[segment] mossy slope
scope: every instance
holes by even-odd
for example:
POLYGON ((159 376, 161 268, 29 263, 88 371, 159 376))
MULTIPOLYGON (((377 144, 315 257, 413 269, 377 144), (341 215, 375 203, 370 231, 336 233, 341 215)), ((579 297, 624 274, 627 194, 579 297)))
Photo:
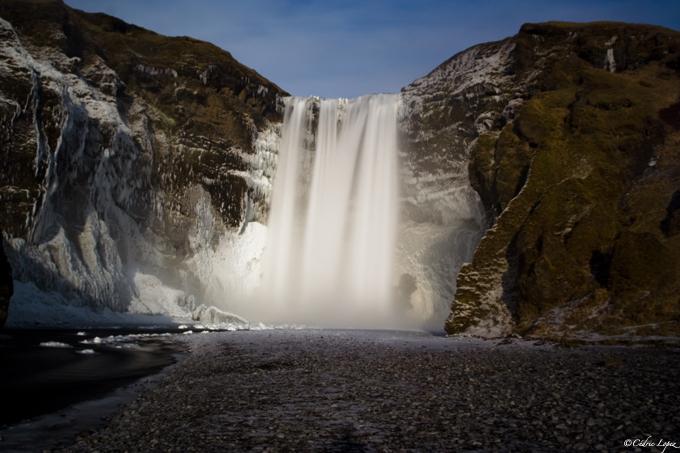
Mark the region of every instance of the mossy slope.
POLYGON ((513 39, 514 49, 507 66, 514 86, 521 87, 524 104, 517 116, 498 130, 485 131, 477 137, 470 154, 470 178, 494 224, 480 243, 472 263, 464 266, 458 277, 458 288, 446 326, 447 333, 494 336, 515 331, 525 335, 543 335, 554 332, 591 332, 614 335, 628 333, 667 335, 680 334, 680 243, 676 210, 680 207, 680 33, 658 27, 615 23, 567 24, 569 23, 526 24, 513 39))

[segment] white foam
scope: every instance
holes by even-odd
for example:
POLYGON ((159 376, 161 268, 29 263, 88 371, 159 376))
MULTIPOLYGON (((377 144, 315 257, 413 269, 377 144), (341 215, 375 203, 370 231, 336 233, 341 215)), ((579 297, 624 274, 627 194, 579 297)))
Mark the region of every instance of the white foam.
POLYGON ((72 346, 65 343, 53 341, 49 341, 47 342, 41 342, 40 345, 41 347, 60 348, 72 348, 72 346))
POLYGON ((396 116, 398 95, 374 95, 348 100, 290 98, 286 102, 282 140, 274 188, 265 261, 263 289, 259 304, 271 312, 257 314, 273 321, 317 322, 326 325, 383 325, 391 317, 393 297, 393 263, 397 218, 398 185, 396 116), (311 127, 317 107, 319 112, 317 134, 311 127), (316 143, 313 154, 309 148, 311 143, 316 143))

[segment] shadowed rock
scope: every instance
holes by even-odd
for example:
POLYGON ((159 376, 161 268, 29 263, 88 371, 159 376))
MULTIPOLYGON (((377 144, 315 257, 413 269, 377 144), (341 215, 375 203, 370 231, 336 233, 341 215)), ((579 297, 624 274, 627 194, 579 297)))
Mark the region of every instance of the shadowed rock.
POLYGON ((13 294, 13 285, 12 270, 4 251, 2 231, 0 230, 0 255, 0 328, 3 327, 7 318, 10 299, 13 294))

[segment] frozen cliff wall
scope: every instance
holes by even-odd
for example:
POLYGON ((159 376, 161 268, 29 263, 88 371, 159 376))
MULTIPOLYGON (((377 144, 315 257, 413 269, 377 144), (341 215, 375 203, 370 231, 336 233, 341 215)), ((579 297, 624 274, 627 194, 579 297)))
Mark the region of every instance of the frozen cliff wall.
POLYGON ((404 180, 403 217, 400 227, 398 247, 398 265, 400 274, 400 290, 417 312, 442 323, 450 311, 450 304, 457 289, 455 278, 463 264, 471 262, 474 251, 491 219, 487 218, 482 201, 471 185, 468 170, 468 164, 476 137, 484 131, 494 129, 513 115, 521 103, 508 101, 515 96, 501 96, 501 85, 509 86, 508 76, 504 71, 504 65, 513 47, 505 41, 493 45, 473 48, 453 58, 422 78, 402 89, 401 99, 400 122, 404 154, 404 180))
MULTIPOLYGON (((413 193, 422 195, 425 184, 453 187, 468 195, 467 182, 479 195, 488 228, 471 261, 461 269, 446 326, 448 334, 495 337, 515 331, 528 335, 550 335, 554 333, 679 334, 680 244, 676 228, 680 181, 680 162, 677 150, 680 131, 680 33, 659 27, 605 22, 588 24, 553 23, 524 25, 515 37, 474 47, 458 54, 403 90, 405 138, 413 153, 413 193), (469 178, 457 182, 446 172, 469 178)), ((414 221, 444 212, 435 204, 422 211, 415 203, 409 212, 414 221)))
MULTIPOLYGON (((215 303, 230 299, 228 279, 238 280, 239 274, 229 274, 229 263, 240 270, 240 260, 255 268, 264 235, 258 221, 265 221, 281 118, 277 106, 283 91, 215 46, 188 38, 168 38, 101 14, 88 14, 71 9, 58 0, 5 1, 0 4, 0 132, 3 141, 0 150, 0 225, 7 236, 7 250, 16 280, 46 293, 56 292, 73 304, 100 310, 128 311, 175 316, 189 316, 197 302, 215 303)), ((21 306, 21 294, 12 300, 21 306)))

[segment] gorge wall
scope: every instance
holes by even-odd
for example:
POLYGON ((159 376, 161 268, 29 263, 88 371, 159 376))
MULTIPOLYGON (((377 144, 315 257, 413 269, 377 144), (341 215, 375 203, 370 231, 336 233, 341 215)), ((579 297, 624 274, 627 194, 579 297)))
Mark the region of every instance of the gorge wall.
POLYGON ((659 27, 606 22, 587 24, 553 23, 523 25, 518 35, 500 42, 478 45, 451 58, 433 72, 404 89, 405 100, 417 116, 410 117, 411 131, 427 137, 424 155, 436 148, 438 140, 453 142, 449 149, 469 157, 469 182, 482 199, 489 228, 474 254, 474 260, 462 268, 446 329, 449 334, 495 337, 514 332, 531 336, 574 333, 677 335, 680 316, 679 240, 676 229, 680 170, 678 147, 680 124, 680 33, 659 27))
MULTIPOLYGON (((677 334, 680 317, 678 247, 680 92, 680 33, 658 27, 612 23, 574 24, 526 24, 515 37, 476 46, 456 55, 429 74, 401 90, 398 109, 402 190, 395 268, 396 303, 430 326, 440 327, 445 317, 448 334, 494 337, 514 332, 539 336, 562 332, 677 334)), ((85 307, 103 319, 121 312, 196 319, 205 322, 241 320, 222 311, 235 310, 259 285, 273 179, 281 137, 285 92, 213 45, 185 37, 167 38, 103 14, 88 14, 71 9, 58 0, 0 1, 0 226, 15 285, 9 319, 50 324, 58 317, 75 316, 72 307, 85 307)), ((314 128, 321 100, 311 100, 310 133, 314 128)))
POLYGON ((277 143, 276 126, 282 118, 277 105, 284 92, 213 45, 185 37, 167 38, 102 14, 88 14, 71 9, 58 0, 0 2, 0 100, 2 144, 0 154, 0 226, 17 285, 9 317, 48 323, 60 306, 83 306, 100 313, 128 312, 212 319, 218 312, 197 305, 214 305, 213 296, 224 292, 223 286, 236 282, 245 286, 258 255, 239 252, 262 248, 262 224, 267 217, 270 172, 277 143))

